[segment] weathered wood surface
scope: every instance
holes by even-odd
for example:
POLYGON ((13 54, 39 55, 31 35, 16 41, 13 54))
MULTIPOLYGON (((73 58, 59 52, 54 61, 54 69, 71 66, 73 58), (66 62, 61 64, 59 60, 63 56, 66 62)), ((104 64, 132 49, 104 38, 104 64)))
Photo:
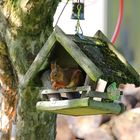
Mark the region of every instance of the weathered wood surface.
POLYGON ((62 47, 67 51, 65 52, 71 55, 71 56, 77 63, 87 74, 90 78, 91 80, 96 81, 100 78, 104 79, 105 80, 110 84, 110 83, 115 82, 118 84, 123 83, 133 83, 137 86, 140 85, 140 77, 136 71, 109 41, 101 32, 98 32, 93 38, 84 36, 83 39, 82 39, 75 35, 70 36, 65 34, 59 27, 56 27, 54 31, 40 51, 32 64, 20 83, 21 88, 22 87, 26 87, 29 83, 39 71, 41 67, 45 62, 46 67, 50 60, 49 59, 51 56, 51 51, 52 53, 55 47, 56 49, 56 43, 60 43, 62 47))
MULTIPOLYGON (((47 89, 42 89, 41 92, 42 95, 51 95, 55 93, 58 94, 69 93, 70 91, 70 93, 74 92, 78 92, 82 91, 81 95, 83 93, 82 99, 84 97, 92 97, 92 98, 96 97, 104 99, 108 99, 112 100, 110 93, 104 92, 95 91, 91 91, 91 87, 89 86, 81 86, 83 87, 78 87, 75 89, 61 89, 57 90, 49 89, 45 88, 47 89)), ((120 99, 120 97, 121 97, 121 93, 118 95, 120 99)))
POLYGON ((124 83, 133 83, 137 86, 139 86, 140 84, 140 77, 138 73, 135 70, 128 62, 120 52, 115 48, 113 44, 111 44, 107 38, 99 31, 93 38, 88 37, 84 37, 84 39, 81 39, 77 36, 69 36, 79 47, 84 53, 95 65, 103 74, 101 75, 103 76, 99 77, 107 81, 108 83, 109 84, 113 82, 116 82, 117 84, 124 83))
POLYGON ((57 90, 49 89, 43 89, 41 92, 41 94, 48 94, 61 93, 73 92, 86 91, 90 91, 91 89, 91 87, 89 86, 81 86, 83 87, 78 87, 75 89, 61 89, 57 90))
POLYGON ((77 116, 82 115, 89 115, 106 114, 118 114, 122 112, 124 108, 119 104, 115 103, 111 103, 107 102, 106 103, 93 100, 89 98, 85 98, 81 99, 68 100, 58 101, 42 101, 38 102, 36 106, 38 110, 43 111, 50 111, 50 112, 62 114, 69 115, 77 116))
POLYGON ((140 76, 136 71, 129 63, 125 58, 116 48, 106 36, 99 30, 95 35, 94 38, 97 38, 98 40, 98 38, 103 40, 106 41, 107 44, 110 50, 112 50, 117 56, 122 63, 124 63, 124 65, 128 68, 131 73, 133 73, 134 76, 138 78, 138 80, 140 80, 140 76))
POLYGON ((25 88, 29 83, 35 76, 37 74, 44 63, 45 62, 47 63, 48 61, 48 57, 50 52, 53 48, 53 46, 56 40, 55 39, 54 33, 53 32, 46 42, 38 54, 30 67, 23 78, 22 80, 21 78, 20 84, 20 88, 25 88))
POLYGON ((58 27, 55 28, 55 33, 56 39, 65 49, 72 57, 81 67, 88 75, 93 81, 97 81, 97 80, 102 74, 102 73, 98 67, 93 63, 87 55, 85 55, 85 54, 78 45, 79 44, 77 44, 73 41, 58 27))

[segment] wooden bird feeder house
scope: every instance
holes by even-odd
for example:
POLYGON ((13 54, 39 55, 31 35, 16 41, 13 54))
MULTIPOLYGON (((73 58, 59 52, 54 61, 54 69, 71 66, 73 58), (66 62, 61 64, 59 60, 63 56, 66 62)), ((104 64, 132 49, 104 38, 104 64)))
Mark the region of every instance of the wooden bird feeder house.
POLYGON ((83 36, 82 40, 78 35, 66 35, 60 28, 56 26, 55 29, 46 42, 36 57, 34 61, 25 75, 23 81, 25 82, 21 84, 24 88, 28 82, 29 77, 33 77, 39 72, 45 69, 50 70, 50 63, 54 58, 57 59, 62 66, 66 67, 78 65, 83 71, 85 75, 84 83, 79 87, 79 86, 74 89, 63 89, 55 90, 51 89, 51 86, 46 85, 40 91, 41 96, 44 98, 36 104, 36 108, 41 111, 47 111, 60 114, 71 115, 76 116, 83 115, 106 114, 118 114, 124 111, 125 109, 124 105, 120 102, 121 94, 118 90, 117 87, 120 83, 133 83, 136 85, 140 85, 140 76, 121 54, 118 51, 109 40, 105 37, 101 31, 97 32, 94 37, 89 37, 83 36), (67 96, 67 92, 69 94, 76 93, 80 93, 80 98, 69 99, 67 96), (59 98, 55 100, 51 100, 51 95, 55 96, 59 95, 60 99, 59 98), (114 81, 116 83, 116 87, 111 87, 112 89, 110 91, 110 85, 113 86, 114 81), (99 90, 98 87, 101 83, 101 87, 99 90), (46 99, 46 95, 50 100, 46 99))

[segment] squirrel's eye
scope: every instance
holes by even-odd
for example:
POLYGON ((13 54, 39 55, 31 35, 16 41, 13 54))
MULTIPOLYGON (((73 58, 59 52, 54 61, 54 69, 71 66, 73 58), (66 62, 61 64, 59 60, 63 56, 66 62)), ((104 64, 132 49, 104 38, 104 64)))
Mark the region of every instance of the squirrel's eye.
POLYGON ((58 75, 55 73, 54 76, 55 77, 58 75))

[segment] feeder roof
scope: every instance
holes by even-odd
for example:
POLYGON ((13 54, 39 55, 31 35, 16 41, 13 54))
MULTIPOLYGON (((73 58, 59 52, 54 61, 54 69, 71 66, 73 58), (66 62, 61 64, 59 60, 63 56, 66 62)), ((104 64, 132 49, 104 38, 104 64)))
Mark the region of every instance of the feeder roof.
POLYGON ((37 73, 48 65, 49 58, 55 46, 56 41, 57 42, 61 43, 60 44, 70 55, 86 73, 93 81, 97 81, 100 77, 111 83, 115 81, 115 82, 120 83, 133 83, 137 85, 140 85, 140 77, 138 73, 135 70, 119 52, 110 41, 106 38, 104 34, 100 31, 97 32, 94 37, 87 37, 83 36, 83 38, 78 37, 80 36, 74 35, 66 35, 57 25, 54 30, 40 51, 33 62, 29 69, 20 83, 21 87, 26 87, 29 82, 31 78, 32 80, 37 73))

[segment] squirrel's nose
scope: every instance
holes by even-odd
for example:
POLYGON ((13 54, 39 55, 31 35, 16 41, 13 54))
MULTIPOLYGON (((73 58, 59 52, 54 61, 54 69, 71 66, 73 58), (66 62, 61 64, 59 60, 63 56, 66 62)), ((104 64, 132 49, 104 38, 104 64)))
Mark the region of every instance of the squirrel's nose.
POLYGON ((52 80, 51 78, 51 82, 54 82, 53 78, 52 80))

